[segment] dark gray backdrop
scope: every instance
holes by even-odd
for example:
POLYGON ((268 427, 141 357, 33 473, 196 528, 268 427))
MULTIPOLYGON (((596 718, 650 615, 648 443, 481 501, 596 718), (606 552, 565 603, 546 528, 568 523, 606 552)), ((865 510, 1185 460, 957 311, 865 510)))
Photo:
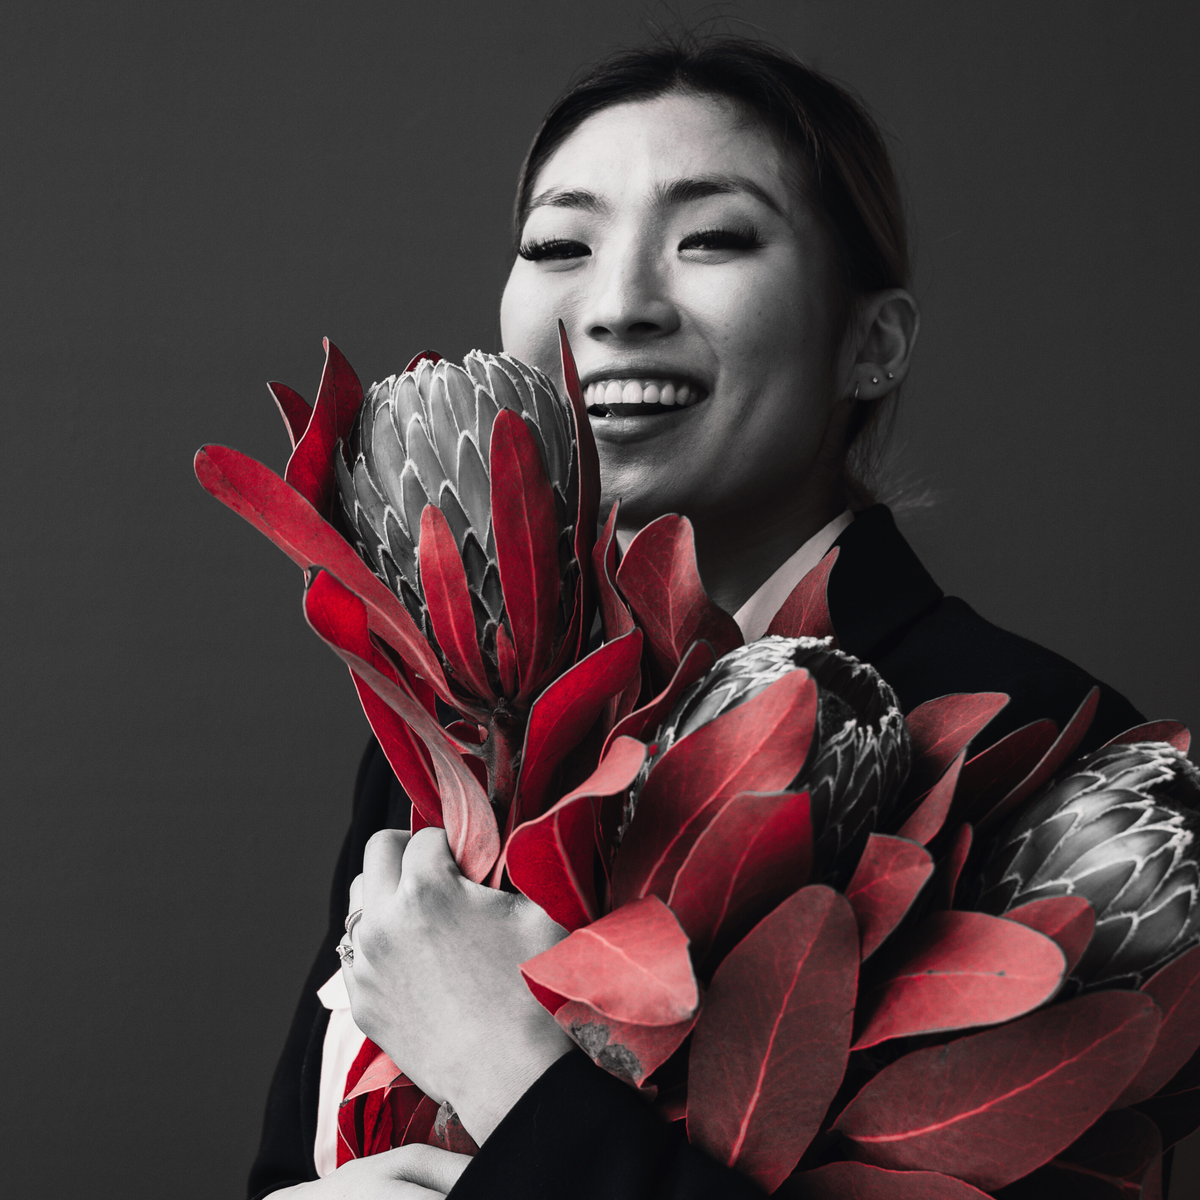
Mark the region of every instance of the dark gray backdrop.
MULTIPOLYGON (((262 382, 275 377, 313 394, 328 333, 369 381, 399 368, 416 349, 497 348, 496 303, 508 264, 507 222, 514 172, 540 113, 581 63, 640 34, 664 9, 626 0, 570 8, 554 0, 496 3, 42 3, 8 0, 0 40, 4 389, 4 828, 0 848, 7 932, 0 1125, 8 1196, 234 1197, 253 1151, 266 1084, 320 928, 328 881, 366 728, 344 671, 302 623, 297 570, 195 485, 189 459, 202 441, 225 441, 281 467, 285 436, 262 382)), ((964 4, 956 0, 755 0, 727 6, 859 90, 890 127, 912 205, 924 328, 903 422, 899 473, 939 499, 905 523, 937 577, 992 619, 1050 645, 1112 682, 1148 712, 1200 723, 1196 625, 1197 443, 1197 8, 1116 0, 964 4)))

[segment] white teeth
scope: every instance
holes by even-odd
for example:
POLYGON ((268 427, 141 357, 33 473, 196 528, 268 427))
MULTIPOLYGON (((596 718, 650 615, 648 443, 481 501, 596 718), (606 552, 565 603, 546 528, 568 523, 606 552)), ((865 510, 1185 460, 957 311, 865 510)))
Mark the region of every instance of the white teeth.
POLYGON ((698 401, 704 393, 688 383, 678 383, 668 380, 613 379, 589 383, 585 390, 585 403, 589 406, 605 406, 645 404, 669 406, 689 407, 698 401))

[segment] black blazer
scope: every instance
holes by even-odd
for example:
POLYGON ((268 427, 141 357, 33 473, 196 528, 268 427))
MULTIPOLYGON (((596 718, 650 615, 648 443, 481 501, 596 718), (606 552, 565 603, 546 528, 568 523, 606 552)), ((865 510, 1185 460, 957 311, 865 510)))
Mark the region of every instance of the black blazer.
MULTIPOLYGON (((1097 680, 1056 654, 988 623, 960 599, 945 596, 897 529, 888 508, 879 504, 860 513, 836 541, 842 550, 829 582, 829 607, 842 649, 874 665, 896 690, 905 713, 928 699, 956 692, 993 691, 1009 693, 1010 703, 975 741, 976 751, 1032 720, 1050 717, 1062 727, 1097 680)), ((760 1190, 683 1142, 680 1127, 664 1124, 632 1090, 576 1052, 565 1056, 540 1078, 501 1123, 453 1190, 454 1200, 551 1200, 693 1200, 761 1196, 760 1190)), ((328 1017, 315 992, 339 965, 334 948, 341 938, 349 882, 361 869, 364 844, 377 829, 407 827, 410 806, 374 739, 362 759, 355 787, 352 821, 338 861, 330 901, 329 929, 305 985, 269 1094, 260 1150, 249 1177, 249 1196, 258 1198, 282 1187, 316 1178, 313 1156, 322 1045, 328 1017)), ((1082 750, 1094 748, 1144 719, 1123 696, 1103 685, 1097 715, 1082 750)))

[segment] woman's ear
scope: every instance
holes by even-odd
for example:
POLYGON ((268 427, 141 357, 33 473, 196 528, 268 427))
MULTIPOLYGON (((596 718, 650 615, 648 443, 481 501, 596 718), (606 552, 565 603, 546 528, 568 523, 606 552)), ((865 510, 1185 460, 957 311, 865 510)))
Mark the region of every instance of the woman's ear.
POLYGON ((854 335, 850 348, 854 352, 845 389, 852 398, 876 402, 898 386, 906 376, 920 325, 920 315, 913 296, 905 289, 893 288, 872 293, 860 301, 852 324, 854 335))

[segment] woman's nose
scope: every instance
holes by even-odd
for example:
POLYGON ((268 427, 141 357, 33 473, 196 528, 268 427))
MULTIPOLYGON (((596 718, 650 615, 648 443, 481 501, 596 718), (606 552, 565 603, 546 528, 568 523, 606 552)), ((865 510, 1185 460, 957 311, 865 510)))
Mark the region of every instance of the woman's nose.
POLYGON ((601 342, 638 341, 660 337, 677 329, 680 322, 678 310, 670 295, 669 284, 655 255, 643 249, 632 247, 621 253, 612 255, 593 276, 594 290, 585 309, 583 325, 589 336, 601 342))

